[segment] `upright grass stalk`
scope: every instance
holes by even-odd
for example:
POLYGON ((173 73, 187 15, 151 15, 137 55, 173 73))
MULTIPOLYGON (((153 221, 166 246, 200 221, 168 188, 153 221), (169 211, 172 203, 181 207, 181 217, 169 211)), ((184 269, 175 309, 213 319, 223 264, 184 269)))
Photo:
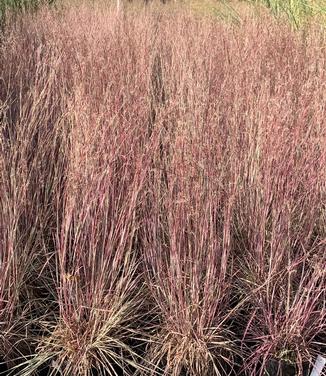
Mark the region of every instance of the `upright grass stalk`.
POLYGON ((47 366, 51 374, 76 375, 106 374, 225 375, 238 373, 238 361, 247 375, 265 374, 270 362, 291 363, 298 373, 325 348, 325 211, 326 179, 324 170, 326 150, 325 117, 325 64, 324 33, 316 25, 299 32, 263 13, 260 19, 244 13, 239 25, 197 17, 182 11, 171 14, 148 9, 135 15, 127 12, 118 18, 115 9, 85 3, 63 7, 60 11, 44 9, 32 17, 26 13, 5 29, 0 58, 0 316, 0 355, 17 375, 30 375, 47 366))
MULTIPOLYGON (((1 48, 0 69, 1 73, 0 104, 1 102, 0 127, 1 175, 0 179, 1 199, 0 207, 1 227, 1 321, 2 329, 1 356, 7 361, 30 353, 33 346, 30 339, 37 327, 34 319, 40 320, 50 307, 48 301, 43 305, 44 295, 53 293, 53 283, 50 275, 41 275, 44 270, 50 271, 47 261, 51 258, 55 221, 55 202, 62 176, 63 157, 60 153, 61 121, 64 102, 56 89, 60 74, 53 69, 60 69, 60 56, 53 51, 44 51, 43 46, 34 39, 35 35, 31 29, 19 42, 13 36, 16 30, 12 33, 8 32, 1 48), (35 43, 35 49, 27 57, 24 52, 24 44, 35 43)), ((23 20, 20 28, 24 29, 23 20)))

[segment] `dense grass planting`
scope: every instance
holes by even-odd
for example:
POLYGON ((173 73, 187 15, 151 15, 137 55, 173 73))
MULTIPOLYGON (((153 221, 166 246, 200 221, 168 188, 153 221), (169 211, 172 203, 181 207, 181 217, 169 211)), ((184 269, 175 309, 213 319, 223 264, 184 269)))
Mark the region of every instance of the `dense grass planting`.
POLYGON ((326 12, 326 4, 325 0, 253 0, 256 4, 261 3, 271 10, 273 14, 277 16, 282 15, 286 15, 291 22, 297 27, 298 27, 305 22, 307 18, 318 15, 324 17, 326 12))
POLYGON ((28 12, 35 12, 41 7, 45 5, 50 5, 55 3, 55 0, 0 0, 0 32, 4 25, 7 21, 7 17, 12 18, 13 15, 28 12))
POLYGON ((326 352, 326 55, 324 30, 314 24, 298 30, 263 13, 258 17, 244 13, 241 24, 193 16, 183 11, 165 14, 147 9, 136 14, 83 4, 58 10, 44 9, 35 14, 19 16, 5 28, 0 48, 0 359, 14 375, 26 376, 46 372, 50 375, 80 376, 97 375, 147 375, 196 376, 227 375, 306 375, 318 355, 326 352))

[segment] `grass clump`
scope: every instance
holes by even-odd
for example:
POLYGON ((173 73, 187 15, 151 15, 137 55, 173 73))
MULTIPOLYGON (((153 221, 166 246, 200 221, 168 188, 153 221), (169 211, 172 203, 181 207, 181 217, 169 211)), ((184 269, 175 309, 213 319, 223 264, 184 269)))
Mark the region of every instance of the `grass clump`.
POLYGON ((136 13, 95 4, 83 3, 63 6, 60 10, 44 7, 32 16, 28 13, 19 16, 13 24, 6 26, 6 37, 0 46, 0 356, 15 375, 29 376, 46 367, 50 374, 75 375, 170 375, 177 376, 264 375, 271 363, 294 365, 299 376, 325 350, 326 318, 325 295, 325 233, 326 161, 325 64, 324 31, 317 25, 309 25, 303 30, 296 30, 287 23, 279 23, 266 11, 258 16, 244 11, 240 24, 210 17, 196 17, 182 9, 172 13, 148 7, 136 13))

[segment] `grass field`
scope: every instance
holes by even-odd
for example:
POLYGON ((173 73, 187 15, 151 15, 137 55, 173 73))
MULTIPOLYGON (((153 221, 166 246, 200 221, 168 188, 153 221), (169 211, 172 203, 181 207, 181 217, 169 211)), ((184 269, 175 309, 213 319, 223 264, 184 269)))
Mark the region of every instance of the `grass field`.
POLYGON ((0 42, 0 361, 15 375, 114 376, 121 375, 208 376, 241 375, 256 376, 307 375, 318 355, 326 354, 326 55, 322 3, 276 1, 258 5, 251 2, 203 2, 155 4, 123 3, 118 12, 115 3, 74 1, 49 7, 43 4, 32 9, 5 7, 0 42))

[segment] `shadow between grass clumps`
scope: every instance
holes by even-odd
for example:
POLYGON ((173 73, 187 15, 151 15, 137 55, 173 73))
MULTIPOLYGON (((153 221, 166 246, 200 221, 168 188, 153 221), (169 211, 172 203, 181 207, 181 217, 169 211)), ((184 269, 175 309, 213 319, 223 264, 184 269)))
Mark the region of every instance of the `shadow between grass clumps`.
MULTIPOLYGON (((277 376, 275 375, 284 376, 296 376, 299 374, 298 371, 298 367, 294 365, 284 362, 273 359, 272 359, 267 363, 264 375, 265 376, 277 376)), ((303 366, 303 376, 309 376, 310 374, 310 365, 306 363, 303 366)))
POLYGON ((7 375, 8 373, 8 369, 6 365, 3 361, 3 359, 0 359, 0 375, 7 375))

